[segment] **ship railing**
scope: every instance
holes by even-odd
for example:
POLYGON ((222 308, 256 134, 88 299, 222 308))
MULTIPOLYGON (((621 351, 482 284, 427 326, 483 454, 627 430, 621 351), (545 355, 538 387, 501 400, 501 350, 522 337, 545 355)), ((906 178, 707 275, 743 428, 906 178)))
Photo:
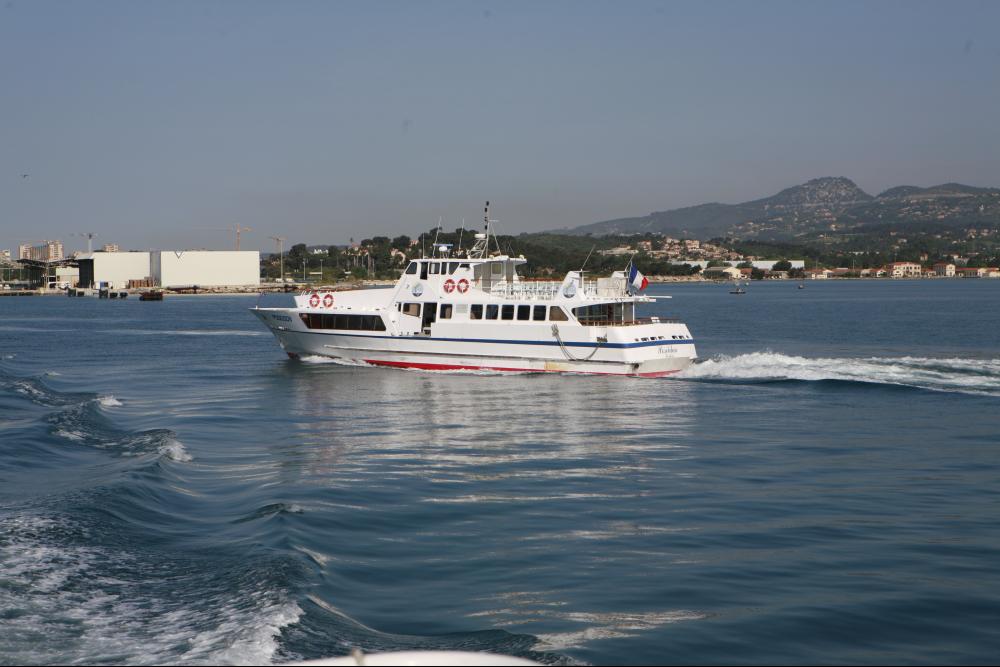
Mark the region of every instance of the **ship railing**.
POLYGON ((494 283, 489 290, 489 295, 516 300, 550 300, 558 296, 561 283, 556 281, 520 281, 515 283, 494 283))
MULTIPOLYGON (((500 282, 493 283, 488 290, 489 295, 518 300, 550 300, 558 296, 562 281, 555 281, 534 280, 532 281, 519 281, 514 283, 500 282)), ((588 298, 613 299, 621 299, 627 297, 623 288, 616 285, 610 286, 596 280, 584 280, 581 293, 588 298)))
POLYGON ((650 317, 646 318, 635 318, 632 320, 602 320, 586 319, 580 320, 580 324, 584 326, 604 327, 613 326, 633 326, 664 323, 680 323, 680 320, 675 318, 655 317, 650 317))

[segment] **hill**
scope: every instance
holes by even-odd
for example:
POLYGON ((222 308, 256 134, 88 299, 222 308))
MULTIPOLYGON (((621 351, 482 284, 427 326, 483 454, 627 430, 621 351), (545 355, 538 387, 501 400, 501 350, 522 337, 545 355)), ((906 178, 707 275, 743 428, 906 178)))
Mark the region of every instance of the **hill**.
POLYGON ((581 226, 560 232, 577 235, 611 235, 655 233, 686 238, 702 238, 725 237, 766 240, 790 240, 827 231, 840 233, 872 224, 899 222, 934 222, 956 227, 981 224, 990 225, 1000 222, 1000 189, 975 187, 952 183, 930 187, 902 186, 890 188, 874 198, 846 177, 824 177, 785 189, 773 196, 737 204, 712 203, 652 213, 647 216, 615 219, 581 226))

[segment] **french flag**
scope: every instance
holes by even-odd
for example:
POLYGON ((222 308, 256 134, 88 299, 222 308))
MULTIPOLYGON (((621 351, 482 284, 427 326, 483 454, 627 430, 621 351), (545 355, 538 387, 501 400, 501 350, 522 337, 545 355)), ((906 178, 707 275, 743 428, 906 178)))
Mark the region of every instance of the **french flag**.
POLYGON ((634 263, 630 263, 628 278, 629 286, 636 292, 641 292, 648 286, 649 282, 647 278, 641 273, 638 270, 634 263))

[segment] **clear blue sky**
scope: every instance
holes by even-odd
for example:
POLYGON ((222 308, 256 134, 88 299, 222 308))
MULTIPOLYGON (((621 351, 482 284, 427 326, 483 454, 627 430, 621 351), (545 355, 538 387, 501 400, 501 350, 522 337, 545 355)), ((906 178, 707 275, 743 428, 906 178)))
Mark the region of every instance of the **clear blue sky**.
POLYGON ((331 243, 378 234, 418 233, 443 218, 448 229, 479 219, 483 199, 493 199, 501 233, 556 228, 712 201, 735 202, 760 197, 818 176, 848 176, 871 193, 899 184, 928 185, 951 181, 1000 187, 1000 2, 193 2, 0 0, 0 249, 28 240, 59 237, 71 248, 86 247, 72 232, 97 231, 100 240, 134 248, 232 247, 232 235, 220 230, 237 222, 252 227, 243 247, 273 249, 270 234, 308 243, 331 243))

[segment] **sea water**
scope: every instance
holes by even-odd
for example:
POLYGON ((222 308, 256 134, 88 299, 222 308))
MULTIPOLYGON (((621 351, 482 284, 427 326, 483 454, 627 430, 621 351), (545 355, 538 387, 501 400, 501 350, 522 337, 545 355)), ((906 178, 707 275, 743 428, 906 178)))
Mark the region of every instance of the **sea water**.
MULTIPOLYGON (((739 297, 720 285, 654 285, 649 293, 674 297, 647 306, 646 313, 681 317, 693 333, 702 361, 677 379, 424 372, 344 366, 317 359, 290 361, 248 310, 257 297, 169 296, 162 302, 51 298, 0 298, 0 663, 277 663, 367 650, 458 649, 507 653, 550 663, 992 663, 1000 653, 1000 280, 860 281, 754 283, 739 297)), ((264 298, 264 306, 291 301, 278 294, 264 298)))

